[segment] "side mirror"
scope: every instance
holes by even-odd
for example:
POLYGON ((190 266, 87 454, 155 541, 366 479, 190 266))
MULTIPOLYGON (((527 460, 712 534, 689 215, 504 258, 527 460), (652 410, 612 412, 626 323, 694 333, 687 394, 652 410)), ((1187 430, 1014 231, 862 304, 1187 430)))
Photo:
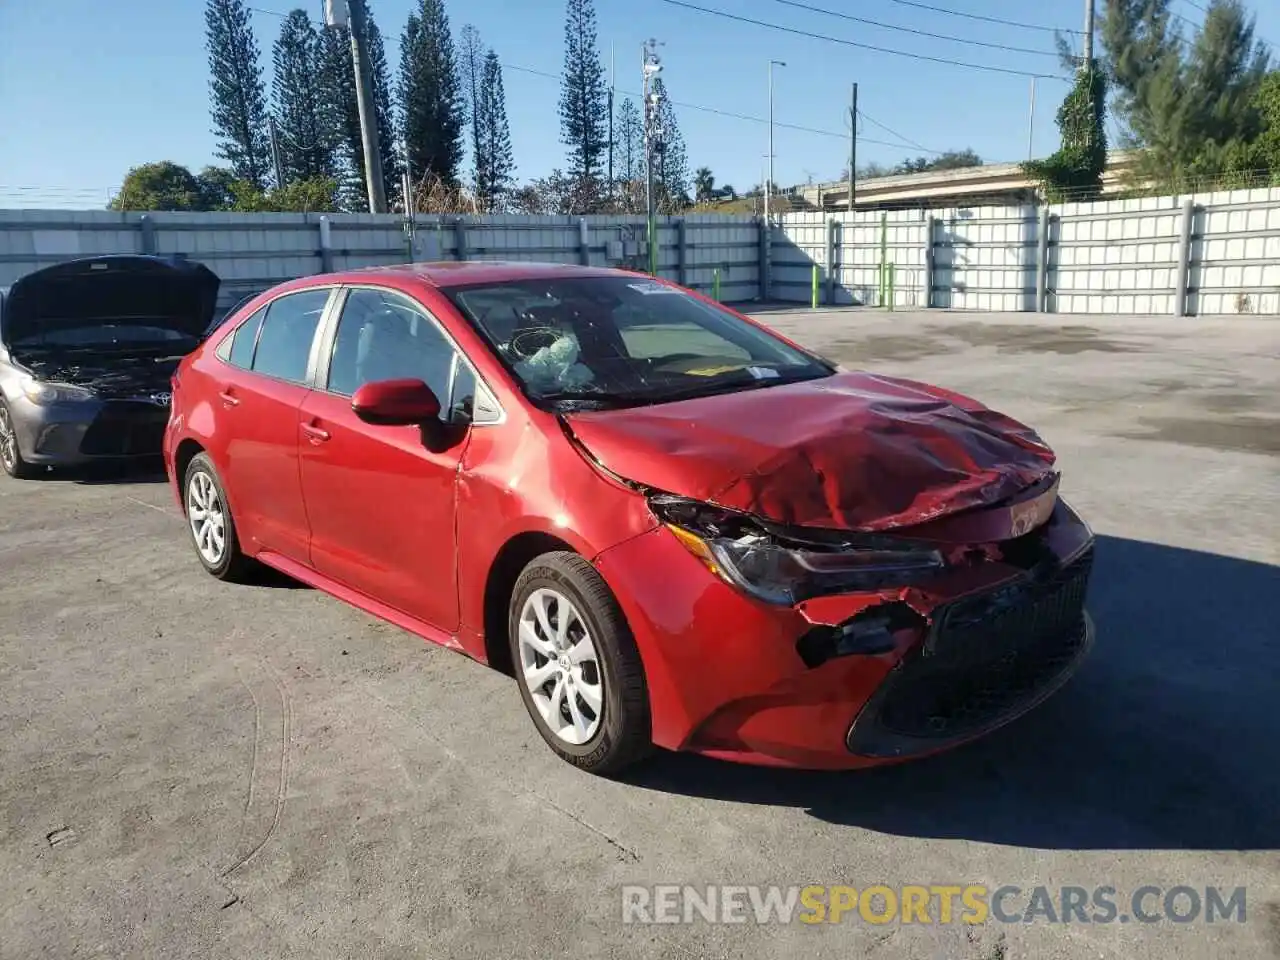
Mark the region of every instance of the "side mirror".
POLYGON ((425 382, 417 379, 396 379, 366 383, 356 390, 351 402, 352 410, 360 419, 368 423, 382 425, 422 425, 438 420, 441 410, 440 402, 425 382))

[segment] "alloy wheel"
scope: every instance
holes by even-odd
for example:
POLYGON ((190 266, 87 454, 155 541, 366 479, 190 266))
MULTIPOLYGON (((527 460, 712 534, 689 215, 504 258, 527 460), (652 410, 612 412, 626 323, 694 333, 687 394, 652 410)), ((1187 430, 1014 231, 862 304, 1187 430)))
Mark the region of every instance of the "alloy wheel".
POLYGON ((521 610, 518 634, 522 678, 541 717, 555 736, 568 744, 579 746, 591 740, 600 727, 604 708, 603 674, 598 653, 585 620, 571 600, 559 591, 540 587, 529 595, 521 610))
POLYGON ((210 475, 201 469, 191 474, 188 485, 187 500, 187 513, 195 544, 202 558, 211 566, 216 567, 222 560, 226 547, 226 519, 220 495, 210 475))
POLYGON ((7 470, 12 471, 17 463, 18 455, 16 434, 8 410, 0 405, 0 461, 7 470))

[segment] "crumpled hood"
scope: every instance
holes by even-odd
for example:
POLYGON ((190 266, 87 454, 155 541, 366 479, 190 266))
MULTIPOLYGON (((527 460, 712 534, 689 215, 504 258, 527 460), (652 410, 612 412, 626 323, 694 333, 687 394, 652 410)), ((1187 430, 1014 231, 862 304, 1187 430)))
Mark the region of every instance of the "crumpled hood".
POLYGON ((842 372, 828 378, 645 407, 567 414, 565 420, 576 439, 604 468, 626 479, 666 492, 755 514, 779 523, 834 529, 874 531, 919 524, 960 510, 991 505, 1026 489, 1050 474, 1056 457, 1031 428, 953 392, 904 379, 842 372))

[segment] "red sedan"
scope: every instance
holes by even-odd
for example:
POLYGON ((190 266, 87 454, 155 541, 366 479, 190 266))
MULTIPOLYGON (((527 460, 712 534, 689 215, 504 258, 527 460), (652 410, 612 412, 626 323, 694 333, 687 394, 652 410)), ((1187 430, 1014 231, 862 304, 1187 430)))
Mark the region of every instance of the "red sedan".
POLYGON ((201 563, 215 577, 237 580, 264 563, 432 641, 513 674, 536 729, 559 756, 587 770, 614 773, 660 746, 754 763, 830 768, 853 767, 929 754, 983 734, 1035 705, 1070 677, 1093 641, 1084 601, 1094 540, 1088 527, 1059 496, 1053 453, 1031 429, 966 397, 921 383, 842 369, 726 307, 670 283, 616 270, 544 264, 472 262, 412 265, 310 277, 280 285, 242 307, 177 368, 165 445, 166 466, 201 563))

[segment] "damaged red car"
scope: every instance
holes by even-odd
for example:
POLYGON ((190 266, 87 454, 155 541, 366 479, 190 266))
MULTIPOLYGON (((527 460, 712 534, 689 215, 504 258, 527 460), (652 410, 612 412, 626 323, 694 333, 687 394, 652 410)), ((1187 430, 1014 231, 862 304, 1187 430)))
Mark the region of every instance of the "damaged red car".
POLYGON ((264 563, 430 640, 512 674, 537 731, 560 757, 599 774, 619 771, 658 747, 753 763, 820 768, 857 767, 929 754, 979 736, 1032 708, 1070 677, 1093 642, 1084 600, 1093 550, 1091 530, 1059 495, 1054 455, 1032 429, 945 388, 840 368, 725 306, 664 281, 616 270, 544 264, 475 262, 410 265, 311 277, 281 285, 243 306, 177 368, 165 445, 167 469, 199 560, 215 577, 243 579, 264 563))

